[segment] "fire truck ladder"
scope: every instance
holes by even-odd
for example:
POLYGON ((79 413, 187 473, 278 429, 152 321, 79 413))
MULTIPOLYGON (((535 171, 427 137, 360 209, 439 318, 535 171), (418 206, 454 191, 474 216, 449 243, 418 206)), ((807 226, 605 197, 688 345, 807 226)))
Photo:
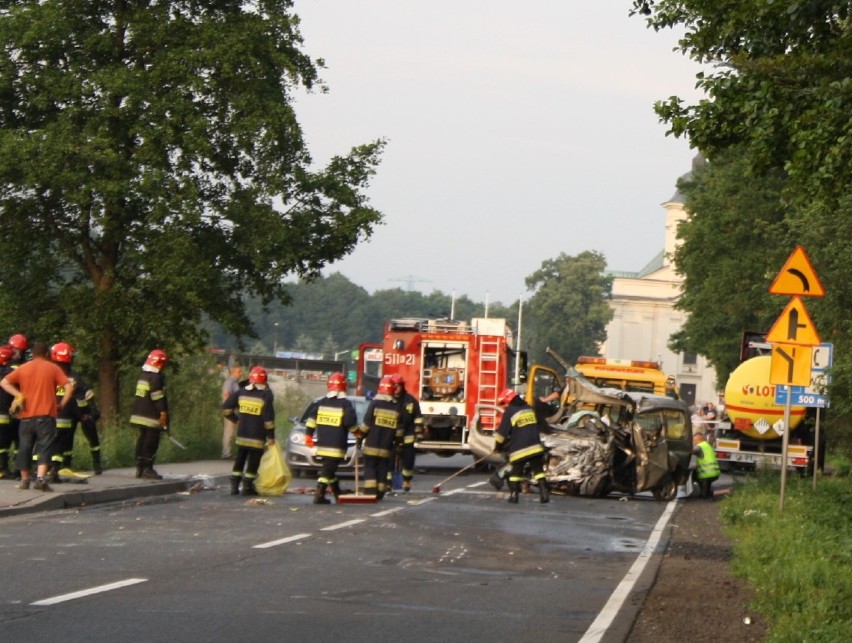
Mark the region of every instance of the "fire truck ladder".
POLYGON ((479 375, 478 398, 480 404, 496 404, 497 398, 499 393, 498 386, 498 375, 500 340, 483 337, 481 341, 479 356, 479 375))

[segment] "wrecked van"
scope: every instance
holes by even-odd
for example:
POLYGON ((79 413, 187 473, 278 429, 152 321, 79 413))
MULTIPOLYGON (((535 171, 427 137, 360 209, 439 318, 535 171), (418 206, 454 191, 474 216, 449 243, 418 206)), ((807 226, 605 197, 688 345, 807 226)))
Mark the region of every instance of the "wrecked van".
MULTIPOLYGON (((597 388, 578 374, 574 373, 567 377, 561 405, 547 420, 548 429, 542 433, 542 441, 547 451, 545 472, 552 491, 573 495, 603 497, 614 491, 631 494, 650 491, 656 500, 669 501, 676 497, 678 486, 686 483, 690 474, 689 464, 692 447, 692 431, 689 409, 685 402, 662 396, 597 388)), ((483 457, 493 450, 493 434, 489 435, 475 423, 469 441, 474 457, 483 457)))

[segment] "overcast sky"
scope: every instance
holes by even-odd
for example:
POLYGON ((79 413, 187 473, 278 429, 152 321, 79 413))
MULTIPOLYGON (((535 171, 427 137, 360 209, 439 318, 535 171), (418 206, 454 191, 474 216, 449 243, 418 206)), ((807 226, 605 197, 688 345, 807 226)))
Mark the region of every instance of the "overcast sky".
POLYGON ((653 102, 674 95, 695 101, 697 64, 675 51, 676 33, 650 31, 639 17, 628 18, 630 0, 429 0, 295 0, 307 54, 327 60, 322 76, 331 92, 298 97, 297 112, 315 162, 323 164, 332 156, 381 137, 389 142, 368 193, 372 205, 384 213, 386 222, 348 258, 329 267, 370 291, 398 287, 428 293, 436 290, 509 305, 526 292, 524 280, 546 260, 594 249, 605 255, 609 269, 638 271, 664 247, 664 212, 660 205, 674 194, 676 178, 688 171, 694 154, 687 142, 669 136, 653 111, 653 102))

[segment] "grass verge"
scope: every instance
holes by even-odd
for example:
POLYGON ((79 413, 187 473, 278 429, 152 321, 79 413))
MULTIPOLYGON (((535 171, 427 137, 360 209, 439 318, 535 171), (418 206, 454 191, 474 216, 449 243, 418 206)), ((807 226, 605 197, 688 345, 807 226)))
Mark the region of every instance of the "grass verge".
POLYGON ((754 607, 770 620, 769 641, 786 642, 852 641, 852 477, 821 477, 814 491, 810 478, 788 477, 783 513, 779 509, 780 483, 779 474, 750 475, 737 481, 735 492, 722 506, 721 515, 734 544, 733 572, 751 583, 756 595, 754 607))

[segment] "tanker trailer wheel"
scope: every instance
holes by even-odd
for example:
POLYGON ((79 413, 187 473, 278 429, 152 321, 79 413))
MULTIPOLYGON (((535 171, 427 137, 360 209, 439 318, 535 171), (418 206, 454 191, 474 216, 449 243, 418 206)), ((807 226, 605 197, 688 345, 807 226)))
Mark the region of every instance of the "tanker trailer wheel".
POLYGON ((662 484, 652 489, 654 500, 668 502, 674 500, 677 494, 677 486, 673 478, 668 477, 662 484))

